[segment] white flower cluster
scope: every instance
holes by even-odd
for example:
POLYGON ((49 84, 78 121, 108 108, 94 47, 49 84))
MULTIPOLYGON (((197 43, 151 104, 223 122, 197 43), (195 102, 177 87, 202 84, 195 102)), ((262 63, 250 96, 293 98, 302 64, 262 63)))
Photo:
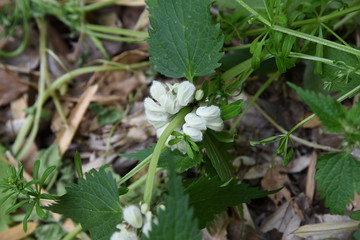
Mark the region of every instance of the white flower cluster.
MULTIPOLYGON (((119 224, 116 227, 121 231, 114 232, 109 240, 139 240, 136 230, 142 228, 142 232, 148 237, 151 230, 152 224, 152 212, 148 210, 148 206, 145 202, 141 207, 141 211, 138 206, 132 205, 128 206, 123 209, 123 217, 126 222, 119 224)), ((154 222, 157 223, 157 219, 155 217, 154 222)))
MULTIPOLYGON (((178 83, 172 84, 163 84, 157 81, 154 81, 150 89, 151 98, 146 98, 144 102, 145 109, 145 113, 149 122, 157 129, 157 138, 161 135, 170 122, 172 118, 175 114, 195 100, 199 101, 202 99, 204 94, 202 90, 196 90, 195 86, 187 80, 179 84, 178 83)), ((211 106, 201 106, 185 116, 185 122, 181 128, 176 130, 179 132, 184 133, 190 137, 192 141, 197 142, 202 141, 203 137, 202 131, 204 131, 208 128, 217 131, 221 131, 224 126, 223 120, 221 118, 221 112, 219 107, 213 105, 211 106)), ((185 142, 183 141, 172 147, 177 148, 184 151, 185 147, 185 142)), ((170 136, 167 142, 174 137, 170 136)))

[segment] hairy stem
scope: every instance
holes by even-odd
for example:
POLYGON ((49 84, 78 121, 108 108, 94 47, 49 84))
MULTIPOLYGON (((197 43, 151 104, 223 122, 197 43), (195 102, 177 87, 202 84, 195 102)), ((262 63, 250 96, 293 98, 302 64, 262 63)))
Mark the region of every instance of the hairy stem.
POLYGON ((185 116, 193 109, 186 107, 179 111, 175 117, 170 123, 160 137, 156 145, 150 161, 145 188, 144 197, 144 201, 150 205, 152 196, 155 175, 159 158, 163 148, 168 138, 176 128, 180 126, 184 121, 185 116))

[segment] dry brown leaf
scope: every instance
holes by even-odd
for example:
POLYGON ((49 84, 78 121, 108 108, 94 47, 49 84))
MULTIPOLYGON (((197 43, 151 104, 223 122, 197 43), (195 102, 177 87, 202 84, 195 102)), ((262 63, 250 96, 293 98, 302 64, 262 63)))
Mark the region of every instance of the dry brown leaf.
POLYGON ((252 167, 248 170, 244 176, 244 179, 255 179, 264 177, 267 172, 269 168, 269 163, 264 163, 252 167))
POLYGON ((9 70, 0 69, 0 106, 6 105, 7 104, 16 99, 22 94, 27 91, 27 85, 23 84, 20 80, 16 73, 9 70))
POLYGON ((315 182, 316 163, 317 159, 317 154, 314 150, 311 156, 311 161, 307 172, 306 181, 306 187, 305 192, 310 206, 311 204, 314 196, 316 183, 315 182))
POLYGON ((304 156, 301 156, 292 160, 285 168, 284 171, 287 173, 298 173, 302 171, 308 167, 311 161, 311 156, 307 155, 302 155, 304 156))
POLYGON ((299 239, 292 235, 292 232, 297 229, 300 225, 301 221, 301 218, 297 215, 290 202, 286 202, 264 221, 260 229, 263 232, 267 232, 273 229, 277 229, 278 231, 283 233, 283 235, 282 240, 290 240, 299 239))
POLYGON ((73 110, 72 110, 70 115, 68 119, 68 125, 70 126, 64 126, 60 133, 57 137, 55 141, 58 144, 61 155, 63 155, 68 148, 74 136, 76 131, 78 128, 81 121, 82 120, 87 109, 93 96, 94 96, 97 91, 98 87, 98 85, 94 85, 94 86, 89 87, 80 98, 79 102, 78 102, 73 110))
POLYGON ((19 224, 6 230, 2 232, 0 232, 0 240, 19 240, 24 238, 32 234, 39 224, 40 223, 34 222, 28 222, 28 227, 27 232, 24 232, 23 229, 23 224, 19 224))
MULTIPOLYGON (((303 226, 302 226, 296 230, 293 234, 299 237, 306 238, 310 237, 310 239, 322 239, 332 237, 339 234, 349 233, 359 229, 358 224, 359 226, 360 221, 355 221, 349 220, 351 221, 335 222, 331 222, 315 224, 311 224, 303 226)), ((343 239, 345 238, 340 238, 343 239)))
POLYGON ((277 206, 281 205, 284 201, 284 200, 289 201, 291 201, 291 195, 290 191, 286 188, 284 186, 286 182, 287 183, 290 183, 290 181, 287 175, 280 172, 283 171, 283 167, 279 166, 277 166, 273 168, 269 168, 264 178, 262 179, 261 184, 262 188, 268 190, 273 190, 278 189, 282 187, 284 187, 281 191, 278 192, 274 194, 272 194, 268 196, 274 203, 277 206))
MULTIPOLYGON (((320 119, 316 116, 315 117, 308 121, 301 126, 304 128, 313 128, 317 127, 321 125, 321 123, 320 119)), ((312 114, 308 114, 306 115, 301 119, 299 119, 300 121, 310 116, 312 114)))

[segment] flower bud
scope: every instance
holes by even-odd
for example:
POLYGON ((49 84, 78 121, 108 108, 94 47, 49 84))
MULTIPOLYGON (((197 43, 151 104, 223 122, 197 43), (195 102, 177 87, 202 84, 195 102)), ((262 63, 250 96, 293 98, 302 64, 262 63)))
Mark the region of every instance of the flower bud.
POLYGON ((178 87, 177 94, 177 100, 179 104, 179 105, 183 106, 183 107, 188 105, 188 104, 194 100, 195 86, 191 83, 189 81, 185 81, 181 83, 180 83, 178 87))
POLYGON ((141 209, 141 213, 144 214, 149 211, 149 204, 145 203, 143 203, 143 205, 142 203, 140 207, 141 209))
POLYGON ((153 98, 157 101, 159 102, 160 97, 164 94, 166 94, 167 91, 165 87, 161 82, 157 81, 153 81, 152 86, 150 88, 150 93, 153 98))
POLYGON ((204 93, 203 90, 197 90, 195 93, 195 100, 199 101, 204 97, 204 93))
POLYGON ((206 121, 200 117, 198 116, 194 113, 188 113, 185 117, 185 121, 189 126, 198 130, 206 130, 206 121))
POLYGON ((203 137, 203 135, 201 131, 195 128, 193 128, 187 123, 186 122, 183 126, 183 130, 186 135, 190 136, 191 140, 195 142, 199 142, 202 141, 203 137))
POLYGON ((143 221, 142 216, 140 210, 137 206, 133 205, 131 205, 124 208, 123 213, 124 220, 132 226, 132 227, 137 228, 141 228, 143 221))

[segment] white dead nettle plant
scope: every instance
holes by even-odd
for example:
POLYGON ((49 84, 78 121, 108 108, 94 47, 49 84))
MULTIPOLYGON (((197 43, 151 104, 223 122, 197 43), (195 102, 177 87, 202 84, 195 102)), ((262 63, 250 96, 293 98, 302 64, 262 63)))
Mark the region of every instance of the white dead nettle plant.
MULTIPOLYGON (((204 95, 203 90, 196 90, 195 86, 188 81, 184 81, 179 84, 178 83, 172 84, 164 84, 154 80, 150 90, 150 94, 152 98, 149 97, 144 100, 145 111, 148 121, 156 128, 157 136, 159 138, 169 124, 173 116, 177 113, 184 107, 188 106, 189 104, 202 99, 204 95)), ((175 130, 189 136, 192 141, 199 142, 203 140, 203 132, 208 128, 217 131, 221 131, 224 126, 223 120, 221 118, 221 111, 219 107, 213 105, 211 106, 201 106, 189 113, 185 117, 185 122, 182 127, 175 130)), ((185 152, 185 142, 182 141, 170 147, 178 149, 183 152, 185 152)), ((167 139, 167 143, 175 137, 171 136, 167 139)))

